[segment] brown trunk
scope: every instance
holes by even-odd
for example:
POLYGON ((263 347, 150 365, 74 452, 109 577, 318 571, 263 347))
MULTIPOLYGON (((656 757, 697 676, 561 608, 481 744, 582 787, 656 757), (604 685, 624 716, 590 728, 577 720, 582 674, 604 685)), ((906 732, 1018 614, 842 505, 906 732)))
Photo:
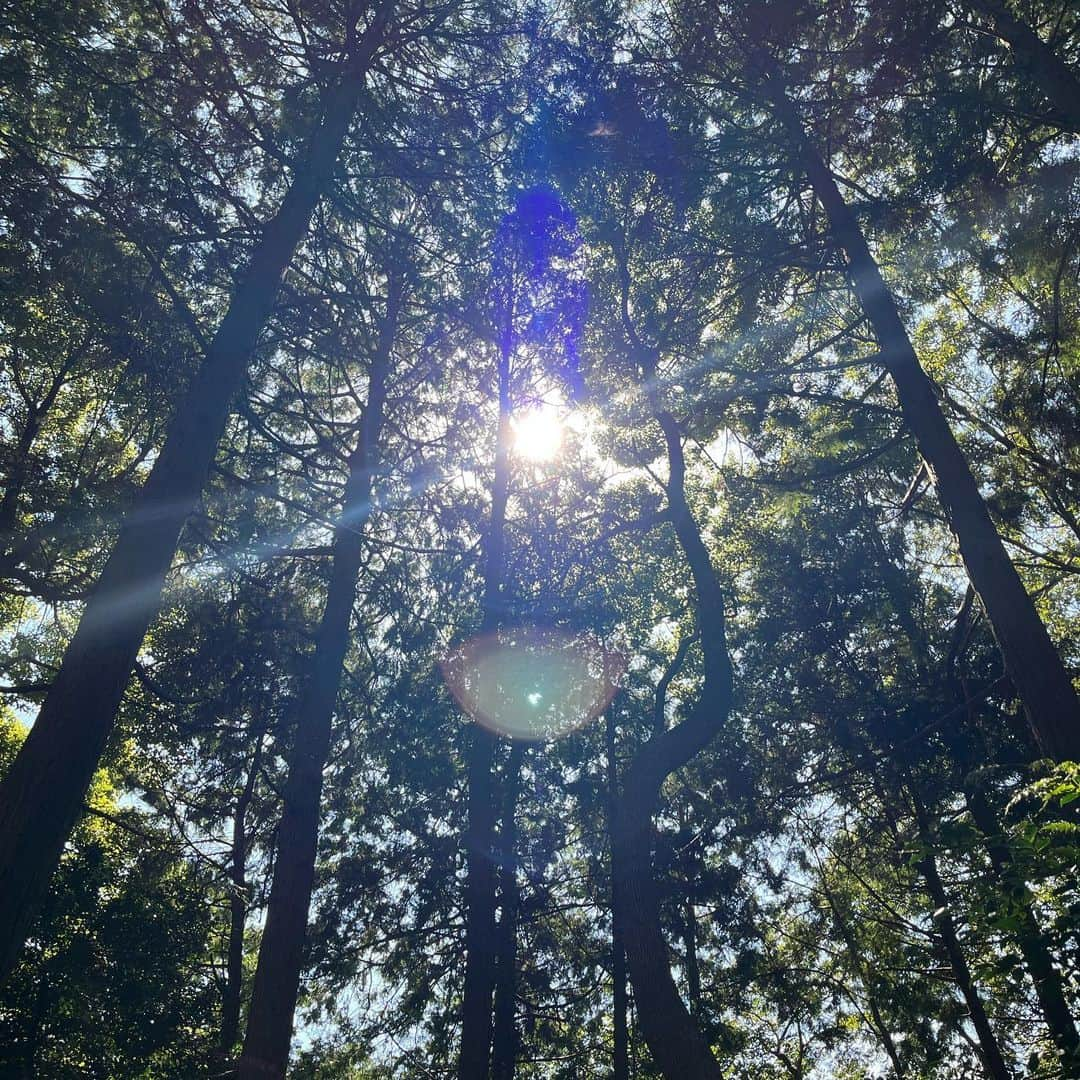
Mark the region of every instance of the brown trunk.
POLYGON ((327 94, 319 128, 312 136, 278 212, 267 223, 204 360, 173 419, 159 455, 134 508, 125 521, 35 723, 0 788, 0 979, 10 972, 79 814, 87 788, 115 723, 118 708, 146 630, 157 612, 164 584, 185 520, 196 504, 233 401, 242 384, 251 353, 271 313, 283 275, 309 225, 310 218, 332 174, 362 90, 364 73, 384 24, 378 18, 364 38, 344 79, 327 94))
POLYGON ((973 0, 974 6, 989 18, 995 35, 1009 46, 1017 65, 1039 88, 1056 113, 1055 121, 1072 132, 1080 133, 1080 79, 1035 32, 1031 26, 1014 16, 1003 0, 973 0))
POLYGON ((845 202, 828 167, 810 143, 778 75, 768 74, 764 84, 777 116, 797 150, 814 192, 826 211, 833 237, 847 254, 851 280, 881 348, 881 360, 893 379, 902 413, 930 473, 971 582, 986 613, 1010 677, 1022 701, 1029 724, 1043 753, 1056 760, 1080 760, 1080 705, 1072 681, 1014 567, 993 524, 977 484, 945 418, 937 392, 920 365, 892 295, 882 277, 855 216, 845 202))
POLYGON ((498 950, 493 1015, 492 1080, 514 1080, 518 1040, 515 1024, 516 974, 516 954, 519 894, 517 878, 517 842, 516 815, 520 775, 524 751, 520 744, 515 744, 511 750, 505 774, 503 816, 500 843, 500 920, 498 926, 498 950))
POLYGON ((651 864, 652 818, 664 779, 706 747, 726 720, 731 703, 732 673, 726 643, 723 593, 684 494, 685 465, 678 425, 671 415, 656 407, 655 415, 665 435, 669 465, 667 494, 672 523, 695 583, 697 620, 704 657, 704 683, 700 697, 681 724, 650 739, 630 765, 619 802, 613 832, 613 862, 616 908, 623 912, 625 951, 641 1028, 657 1065, 668 1080, 720 1080, 721 1070, 709 1046, 680 997, 671 971, 671 960, 661 929, 658 891, 651 864))
MULTIPOLYGON (((496 968, 496 938, 495 915, 496 873, 493 858, 495 816, 492 776, 496 738, 484 728, 474 724, 468 762, 468 817, 466 831, 466 965, 463 996, 461 1047, 458 1066, 458 1080, 486 1080, 489 1073, 493 1021, 492 1008, 496 968)), ((482 631, 493 632, 503 618, 503 581, 505 574, 505 517, 509 491, 511 432, 510 422, 509 351, 505 346, 501 351, 499 365, 499 415, 491 509, 486 544, 482 631)))
MULTIPOLYGON (((626 968, 621 914, 612 888, 612 966, 613 988, 612 998, 613 1020, 613 1080, 629 1080, 629 1037, 627 1017, 627 1003, 626 968)), ((616 754, 616 731, 613 705, 607 712, 605 724, 606 759, 607 811, 609 837, 613 836, 614 822, 618 798, 618 772, 616 754)))
POLYGON ((909 777, 904 782, 913 805, 920 841, 926 852, 917 864, 935 908, 934 919, 947 953, 955 982, 968 1008, 969 1016, 976 1031, 983 1065, 991 1080, 1011 1080, 1011 1076, 975 985, 950 910, 949 900, 939 873, 931 844, 930 832, 925 810, 917 791, 909 777))
POLYGON ((332 724, 344 661, 350 639, 350 624, 364 547, 364 526, 370 515, 371 495, 383 422, 387 380, 400 300, 397 286, 391 282, 386 313, 369 375, 367 400, 356 447, 351 455, 341 514, 334 532, 331 573, 308 679, 297 708, 296 728, 290 753, 266 923, 260 946, 244 1046, 239 1067, 240 1080, 285 1076, 306 938, 308 914, 314 881, 323 775, 331 746, 332 724))
POLYGON ((247 778, 234 810, 230 873, 230 923, 226 962, 226 982, 223 990, 219 1050, 223 1057, 230 1055, 238 1039, 242 992, 244 935, 248 904, 246 872, 246 860, 249 842, 246 829, 246 815, 253 796, 261 759, 263 737, 259 735, 247 778))

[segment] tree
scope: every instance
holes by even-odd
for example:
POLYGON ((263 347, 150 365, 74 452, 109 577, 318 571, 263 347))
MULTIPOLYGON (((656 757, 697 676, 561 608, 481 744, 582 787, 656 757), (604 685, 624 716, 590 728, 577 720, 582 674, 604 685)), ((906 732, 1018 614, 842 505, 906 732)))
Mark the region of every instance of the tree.
POLYGON ((249 358, 274 303, 278 285, 328 181, 363 90, 363 77, 383 39, 388 11, 380 10, 351 47, 337 83, 325 92, 319 122, 302 153, 289 190, 255 246, 228 311, 207 350, 204 361, 176 415, 138 500, 101 574, 28 739, 4 779, 0 795, 3 848, 0 854, 4 930, 1 970, 10 970, 66 838, 79 814, 82 799, 109 734, 140 644, 155 613, 180 531, 197 498, 249 358))

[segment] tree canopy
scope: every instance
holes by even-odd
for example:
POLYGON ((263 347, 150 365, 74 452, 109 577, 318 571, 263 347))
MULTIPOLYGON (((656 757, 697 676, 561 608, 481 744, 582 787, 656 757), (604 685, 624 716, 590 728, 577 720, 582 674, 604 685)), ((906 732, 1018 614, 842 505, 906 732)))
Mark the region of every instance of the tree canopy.
POLYGON ((0 29, 0 1074, 11 1077, 548 1080, 1080 1078, 1080 10, 1066 0, 667 0, 287 0, 102 0, 54 5, 13 0, 0 29))

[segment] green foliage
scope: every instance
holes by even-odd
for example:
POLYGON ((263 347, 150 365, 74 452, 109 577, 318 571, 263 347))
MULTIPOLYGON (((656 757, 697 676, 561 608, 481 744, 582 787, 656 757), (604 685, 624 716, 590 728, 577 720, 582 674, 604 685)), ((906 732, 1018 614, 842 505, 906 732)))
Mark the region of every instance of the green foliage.
MULTIPOLYGON (((499 225, 522 189, 552 185, 573 213, 583 243, 566 276, 587 281, 590 308, 578 351, 581 399, 567 404, 564 326, 556 350, 539 318, 516 336, 514 406, 549 400, 568 420, 554 461, 511 460, 504 617, 595 635, 627 660, 620 691, 604 719, 527 751, 517 809, 519 914, 516 1014, 519 1080, 561 1080, 610 1074, 614 1025, 608 719, 620 779, 656 733, 685 719, 705 683, 700 604, 666 504, 667 447, 655 413, 670 412, 686 458, 687 503, 723 589, 736 701, 713 743, 667 780, 655 813, 654 871, 674 978, 728 1077, 978 1077, 982 1068, 946 925, 950 921, 992 1028, 1017 1076, 1065 1076, 1031 972, 1033 941, 1062 975, 1065 1007, 1077 1016, 1080 770, 1040 764, 977 600, 971 602, 947 516, 917 455, 842 258, 785 132, 765 104, 751 44, 779 63, 811 142, 827 153, 1018 569, 1070 671, 1080 670, 1080 169, 1076 143, 976 4, 866 2, 499 5, 411 5, 394 48, 368 77, 363 114, 270 314, 124 701, 119 726, 17 971, 0 993, 0 1074, 121 1079, 222 1075, 238 1049, 221 1030, 225 1001, 248 1003, 296 715, 330 578, 330 547, 393 288, 400 292, 381 441, 328 764, 292 1075, 316 1080, 448 1076, 456 1068, 464 971, 463 892, 468 723, 443 684, 438 662, 479 625, 496 438, 498 341, 490 272, 499 225), (240 971, 229 965, 229 932, 240 931, 240 971)), ((25 718, 46 692, 90 590, 265 221, 281 200, 324 86, 338 76, 349 4, 9 3, 0 37, 0 670, 5 696, 25 718)), ((1075 71, 1080 67, 1080 22, 1072 5, 1039 1, 1011 5, 1075 71)), ((0 772, 12 760, 25 729, 10 711, 0 715, 0 772)), ((659 1075, 631 1007, 633 1076, 659 1075)), ((510 756, 499 744, 496 789, 510 756)))

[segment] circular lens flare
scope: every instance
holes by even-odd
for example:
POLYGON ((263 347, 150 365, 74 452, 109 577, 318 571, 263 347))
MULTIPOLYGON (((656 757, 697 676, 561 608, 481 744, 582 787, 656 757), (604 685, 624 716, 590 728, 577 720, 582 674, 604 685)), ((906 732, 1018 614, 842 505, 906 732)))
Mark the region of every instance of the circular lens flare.
POLYGON ((535 741, 558 738, 597 718, 610 703, 625 665, 623 658, 590 637, 547 628, 517 627, 468 639, 441 662, 442 673, 452 694, 470 718, 490 730, 514 739, 535 741))
POLYGON ((518 454, 531 460, 540 462, 552 460, 558 453, 562 445, 563 437, 563 425, 557 409, 547 406, 530 411, 514 418, 513 422, 514 436, 514 449, 518 454))

